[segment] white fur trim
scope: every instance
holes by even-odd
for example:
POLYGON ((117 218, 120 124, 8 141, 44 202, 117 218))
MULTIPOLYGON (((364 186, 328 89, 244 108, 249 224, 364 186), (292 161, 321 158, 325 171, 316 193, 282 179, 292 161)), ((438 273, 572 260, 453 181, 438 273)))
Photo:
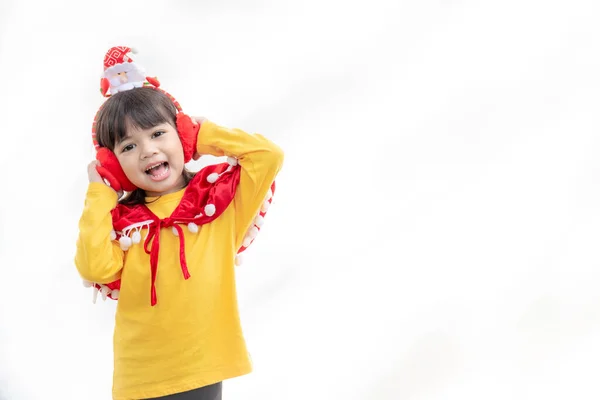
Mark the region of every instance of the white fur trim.
POLYGON ((215 208, 214 204, 207 204, 204 209, 206 215, 209 216, 209 217, 214 215, 216 211, 216 206, 215 208))
POLYGON ((124 63, 117 64, 110 67, 105 70, 103 76, 107 78, 112 75, 117 74, 121 72, 127 72, 135 70, 139 71, 142 75, 146 75, 144 70, 141 66, 134 62, 126 62, 124 63))
POLYGON ((113 289, 115 290, 112 290, 110 294, 111 296, 111 298, 115 299, 113 300, 118 300, 120 293, 121 292, 117 289, 113 289))
POLYGON ((259 213, 254 220, 254 224, 259 227, 263 227, 262 226, 264 223, 264 219, 259 213))
POLYGON ((243 241, 243 247, 249 247, 251 244, 253 239, 249 236, 246 236, 243 241))
POLYGON ((138 81, 134 82, 128 82, 115 87, 111 86, 110 91, 114 94, 125 91, 130 90, 134 88, 138 88, 143 86, 144 81, 138 81))
POLYGON ((111 242, 112 241, 116 240, 116 238, 117 236, 115 231, 113 230, 111 230, 110 235, 111 242))

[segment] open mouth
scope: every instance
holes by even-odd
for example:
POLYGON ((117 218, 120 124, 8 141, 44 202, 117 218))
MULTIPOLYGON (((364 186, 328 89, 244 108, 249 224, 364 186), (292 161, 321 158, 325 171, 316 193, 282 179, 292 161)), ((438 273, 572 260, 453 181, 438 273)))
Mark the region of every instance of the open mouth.
POLYGON ((161 162, 148 166, 150 167, 146 168, 145 173, 154 179, 160 179, 168 175, 169 170, 169 166, 168 162, 161 162))

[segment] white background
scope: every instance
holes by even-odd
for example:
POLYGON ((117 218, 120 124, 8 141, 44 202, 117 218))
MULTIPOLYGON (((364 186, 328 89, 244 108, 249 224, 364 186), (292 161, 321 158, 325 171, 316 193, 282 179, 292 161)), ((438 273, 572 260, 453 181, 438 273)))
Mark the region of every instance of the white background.
POLYGON ((138 59, 191 114, 204 116, 220 124, 265 134, 285 149, 286 158, 266 225, 238 271, 239 293, 243 322, 255 369, 252 374, 225 382, 224 399, 412 399, 600 399, 600 291, 600 157, 600 48, 600 5, 596 0, 416 1, 174 1, 101 2, 1 0, 0 17, 0 398, 9 400, 74 399, 110 399, 114 302, 91 304, 91 291, 82 287, 73 263, 78 221, 87 184, 86 166, 93 158, 89 127, 102 100, 98 90, 104 52, 115 44, 138 48, 138 59))

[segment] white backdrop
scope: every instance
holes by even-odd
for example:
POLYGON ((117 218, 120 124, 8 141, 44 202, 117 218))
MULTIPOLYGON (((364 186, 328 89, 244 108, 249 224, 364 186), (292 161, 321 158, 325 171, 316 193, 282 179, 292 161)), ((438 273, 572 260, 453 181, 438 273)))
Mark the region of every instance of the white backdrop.
POLYGON ((293 1, 104 1, 91 8, 89 2, 1 0, 0 11, 0 398, 8 400, 66 399, 110 399, 114 302, 91 304, 91 291, 82 287, 73 263, 78 221, 87 184, 86 165, 94 157, 89 133, 92 119, 101 102, 99 80, 104 52, 114 44, 137 47, 140 61, 191 114, 205 116, 220 124, 268 135, 287 152, 268 221, 237 275, 242 316, 256 371, 224 383, 224 399, 382 399, 386 400, 509 399, 599 399, 600 345, 600 253, 600 144, 598 111, 600 107, 600 4, 596 1, 510 0, 499 2, 436 0, 355 2, 323 0, 293 1))

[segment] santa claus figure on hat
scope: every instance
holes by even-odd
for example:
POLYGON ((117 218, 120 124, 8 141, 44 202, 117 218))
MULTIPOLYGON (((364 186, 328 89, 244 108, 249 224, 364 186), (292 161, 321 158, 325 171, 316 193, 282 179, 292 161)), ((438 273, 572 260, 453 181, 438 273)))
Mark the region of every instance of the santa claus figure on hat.
POLYGON ((156 78, 146 77, 143 68, 134 62, 131 55, 137 53, 134 49, 124 46, 114 46, 106 54, 104 60, 104 72, 101 81, 101 92, 103 96, 108 97, 122 91, 129 90, 138 87, 142 87, 147 82, 156 87, 160 85, 156 78))

